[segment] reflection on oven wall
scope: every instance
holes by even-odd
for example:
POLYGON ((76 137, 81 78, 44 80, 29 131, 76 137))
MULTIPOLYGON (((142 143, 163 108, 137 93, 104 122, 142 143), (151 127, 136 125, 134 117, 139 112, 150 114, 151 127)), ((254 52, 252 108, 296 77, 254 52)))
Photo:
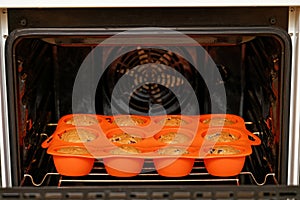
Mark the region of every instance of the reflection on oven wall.
MULTIPOLYGON (((286 59, 284 55, 285 49, 279 38, 267 35, 256 37, 249 41, 230 46, 206 45, 205 48, 214 61, 223 80, 215 80, 215 84, 222 84, 226 87, 227 102, 225 106, 218 100, 218 96, 208 97, 205 84, 201 78, 200 74, 195 74, 194 66, 181 59, 177 54, 161 62, 180 71, 180 64, 183 64, 187 80, 194 81, 192 85, 199 101, 200 113, 189 113, 193 114, 205 114, 211 112, 210 107, 212 102, 222 108, 226 107, 226 112, 242 116, 248 123, 247 128, 258 134, 263 141, 262 145, 253 149, 253 156, 249 157, 244 171, 254 173, 255 181, 248 175, 242 175, 243 184, 263 183, 266 175, 271 174, 266 184, 277 184, 282 182, 280 169, 279 146, 281 138, 280 125, 280 114, 278 113, 281 108, 281 100, 283 70, 286 59), (190 73, 198 77, 196 81, 188 78, 190 73), (258 167, 264 170, 258 171, 252 169, 258 167)), ((32 181, 26 175, 32 176, 35 183, 41 183, 47 185, 57 185, 57 176, 48 178, 43 182, 44 175, 50 172, 56 172, 50 156, 37 145, 53 132, 52 122, 55 123, 62 116, 72 112, 72 85, 80 65, 94 47, 88 45, 83 47, 53 44, 39 38, 29 37, 21 40, 15 48, 15 60, 13 60, 17 78, 16 79, 18 119, 18 136, 21 146, 20 150, 22 156, 20 178, 17 182, 21 185, 32 185, 32 181), (36 163, 36 156, 45 158, 36 163), (28 47, 33 51, 27 52, 28 47)), ((140 58, 141 54, 148 59, 147 63, 157 62, 154 55, 162 56, 169 53, 158 49, 139 48, 117 59, 110 66, 100 81, 97 90, 95 106, 98 114, 111 114, 110 99, 112 86, 119 81, 109 79, 117 72, 120 77, 133 66, 123 62, 129 55, 136 66, 146 61, 140 58)), ((173 94, 167 88, 160 85, 143 85, 135 91, 130 102, 132 114, 147 114, 151 111, 155 115, 160 115, 161 107, 150 109, 152 104, 162 103, 162 107, 170 114, 178 114, 182 109, 173 94), (142 105, 137 101, 141 96, 146 99, 142 105), (172 107, 162 101, 168 102, 170 97, 172 107), (154 93, 159 89, 161 94, 154 93)), ((92 99, 86 98, 87 105, 92 99)), ((101 168, 100 164, 96 162, 95 166, 101 168)), ((120 106, 119 111, 124 112, 120 106)), ((187 47, 187 51, 193 51, 187 47)), ((221 108, 219 112, 225 112, 221 108)))

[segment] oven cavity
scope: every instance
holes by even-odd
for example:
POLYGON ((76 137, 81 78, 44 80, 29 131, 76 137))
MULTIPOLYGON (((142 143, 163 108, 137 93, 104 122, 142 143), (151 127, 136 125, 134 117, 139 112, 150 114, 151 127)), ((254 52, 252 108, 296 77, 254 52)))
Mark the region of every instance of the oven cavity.
MULTIPOLYGON (((283 97, 287 91, 286 84, 288 75, 288 44, 281 31, 270 29, 227 29, 226 34, 220 29, 210 29, 204 30, 188 30, 181 31, 205 50, 206 54, 200 56, 195 45, 179 43, 171 47, 165 44, 148 45, 144 44, 111 44, 97 50, 99 43, 113 34, 94 31, 88 34, 88 28, 77 32, 71 29, 61 30, 50 29, 26 30, 14 33, 16 38, 10 40, 8 63, 10 87, 10 102, 13 137, 16 145, 13 150, 15 157, 14 184, 22 186, 75 186, 118 185, 122 184, 133 185, 161 184, 176 185, 186 184, 197 185, 219 184, 230 185, 243 185, 250 184, 259 185, 284 183, 287 150, 286 143, 286 114, 283 108, 283 97), (76 177, 60 175, 55 169, 53 159, 40 145, 55 131, 58 121, 64 116, 75 112, 85 114, 94 114, 110 116, 117 114, 127 114, 144 116, 177 115, 183 114, 193 116, 198 115, 226 113, 237 115, 244 119, 244 126, 261 139, 261 145, 252 147, 252 154, 247 157, 242 171, 237 176, 223 177, 213 176, 209 174, 202 159, 195 159, 194 165, 189 174, 182 177, 165 177, 156 172, 153 160, 145 159, 140 173, 133 177, 115 177, 107 174, 102 159, 95 159, 94 165, 89 175, 76 177), (82 75, 85 79, 86 89, 79 101, 73 101, 74 84, 83 64, 88 60, 96 75, 101 70, 101 77, 90 77, 88 73, 82 75), (226 102, 218 90, 211 91, 209 86, 224 87, 226 102), (215 63, 213 71, 210 59, 215 63)), ((229 133, 230 138, 235 136, 229 133)))

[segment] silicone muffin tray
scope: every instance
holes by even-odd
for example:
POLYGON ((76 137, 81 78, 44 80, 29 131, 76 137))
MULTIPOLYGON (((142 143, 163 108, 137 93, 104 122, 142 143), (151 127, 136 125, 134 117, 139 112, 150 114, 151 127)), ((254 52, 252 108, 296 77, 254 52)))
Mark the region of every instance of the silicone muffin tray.
POLYGON ((74 117, 77 119, 82 118, 85 122, 87 118, 82 114, 74 114, 66 116, 61 119, 55 132, 47 140, 43 142, 42 147, 48 148, 47 153, 52 154, 57 171, 63 175, 74 176, 79 176, 86 175, 91 170, 94 159, 103 159, 104 164, 107 171, 110 175, 120 177, 128 177, 138 175, 143 167, 144 159, 153 159, 154 164, 158 173, 163 176, 174 177, 184 176, 190 173, 196 158, 204 159, 205 166, 210 174, 218 176, 230 176, 238 174, 243 166, 246 156, 251 154, 251 145, 260 145, 260 139, 255 135, 250 132, 243 126, 209 126, 207 127, 197 126, 201 117, 176 115, 158 116, 153 117, 133 116, 139 124, 131 123, 126 124, 129 115, 110 116, 92 115, 86 115, 93 119, 97 119, 98 124, 93 124, 89 123, 78 126, 66 122, 74 117), (237 148, 240 152, 233 154, 210 154, 208 149, 221 145, 225 145, 237 148), (77 147, 84 148, 89 152, 84 154, 80 154, 76 151, 72 152, 61 152, 60 148, 72 148, 77 147), (124 146, 137 149, 135 153, 123 151, 117 153, 111 150, 122 149, 124 146), (223 167, 218 170, 216 165, 225 165, 223 164, 236 163, 234 169, 225 171, 228 168, 223 167), (86 169, 82 171, 77 171, 72 166, 81 166, 86 169), (169 121, 175 119, 173 124, 167 124, 165 120, 169 121), (122 124, 116 125, 119 123, 112 123, 116 120, 122 124), (70 159, 69 163, 62 161, 70 159), (181 152, 182 149, 188 152, 181 152))

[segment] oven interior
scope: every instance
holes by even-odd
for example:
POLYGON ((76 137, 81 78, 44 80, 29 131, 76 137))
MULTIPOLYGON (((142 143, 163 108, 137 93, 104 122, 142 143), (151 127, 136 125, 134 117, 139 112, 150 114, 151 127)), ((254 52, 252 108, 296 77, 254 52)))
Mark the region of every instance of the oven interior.
MULTIPOLYGON (((114 186, 125 185, 129 186, 144 185, 168 186, 189 185, 270 185, 285 184, 287 175, 288 105, 284 104, 289 99, 289 81, 290 43, 284 30, 272 27, 214 28, 176 28, 169 29, 178 31, 191 39, 206 52, 205 56, 197 54, 194 45, 179 42, 175 39, 172 44, 155 43, 150 45, 146 42, 122 44, 105 44, 102 49, 97 51, 99 44, 121 31, 113 28, 97 29, 30 28, 12 31, 7 44, 7 69, 10 116, 11 145, 13 184, 17 186, 58 186, 62 187, 77 186, 114 186), (129 178, 119 178, 108 175, 101 160, 95 161, 93 170, 89 175, 81 177, 60 176, 55 169, 52 157, 46 153, 46 149, 41 148, 41 143, 53 133, 60 118, 67 114, 73 113, 74 109, 79 113, 93 113, 111 115, 115 112, 126 114, 150 115, 171 114, 182 114, 193 115, 215 113, 228 113, 238 115, 245 119, 247 129, 259 136, 262 141, 261 145, 252 147, 253 153, 247 157, 243 170, 237 177, 217 177, 209 175, 201 159, 196 160, 193 170, 188 176, 177 178, 168 178, 157 175, 152 160, 146 160, 142 172, 138 176, 129 178), (113 104, 112 97, 115 87, 124 74, 133 71, 136 82, 148 72, 144 68, 134 69, 141 65, 156 65, 150 72, 161 79, 155 83, 149 82, 136 85, 131 94, 118 97, 117 103, 113 104), (93 70, 98 70, 102 73, 95 86, 87 74, 85 84, 94 88, 95 94, 84 93, 79 101, 72 101, 74 84, 82 64, 88 60, 96 66, 93 70), (186 79, 193 90, 188 90, 178 84, 178 80, 168 73, 162 65, 169 67, 186 79), (204 77, 209 77, 210 84, 224 86, 227 102, 223 101, 222 96, 208 90, 204 77), (212 59, 218 73, 210 68, 208 57, 212 59), (191 95, 196 95, 198 105, 191 101, 191 95), (129 101, 129 111, 122 105, 129 101), (175 94, 183 94, 180 98, 175 94)), ((126 94, 130 85, 118 86, 119 94, 126 94)), ((158 36, 152 34, 150 38, 158 36)))

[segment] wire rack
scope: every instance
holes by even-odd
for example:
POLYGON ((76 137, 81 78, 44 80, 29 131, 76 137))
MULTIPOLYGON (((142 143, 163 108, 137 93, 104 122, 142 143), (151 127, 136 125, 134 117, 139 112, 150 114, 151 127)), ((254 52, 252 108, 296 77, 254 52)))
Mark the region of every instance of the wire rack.
POLYGON ((135 177, 125 178, 114 177, 108 174, 107 173, 103 164, 102 160, 96 160, 93 169, 89 174, 85 176, 73 177, 63 176, 58 173, 54 172, 46 173, 41 181, 37 182, 32 175, 28 174, 24 174, 22 182, 29 181, 36 187, 42 186, 47 179, 55 177, 58 181, 58 187, 81 186, 96 186, 105 184, 106 185, 131 184, 175 184, 187 184, 208 185, 212 184, 223 185, 240 185, 240 180, 244 178, 249 178, 256 185, 265 185, 269 179, 271 182, 277 182, 276 180, 275 173, 267 173, 264 178, 260 183, 255 177, 252 172, 246 171, 242 171, 239 175, 232 177, 221 177, 211 176, 206 170, 204 166, 203 160, 199 159, 195 161, 193 169, 189 175, 184 177, 173 178, 163 177, 159 175, 156 171, 152 161, 147 159, 141 173, 135 177))

